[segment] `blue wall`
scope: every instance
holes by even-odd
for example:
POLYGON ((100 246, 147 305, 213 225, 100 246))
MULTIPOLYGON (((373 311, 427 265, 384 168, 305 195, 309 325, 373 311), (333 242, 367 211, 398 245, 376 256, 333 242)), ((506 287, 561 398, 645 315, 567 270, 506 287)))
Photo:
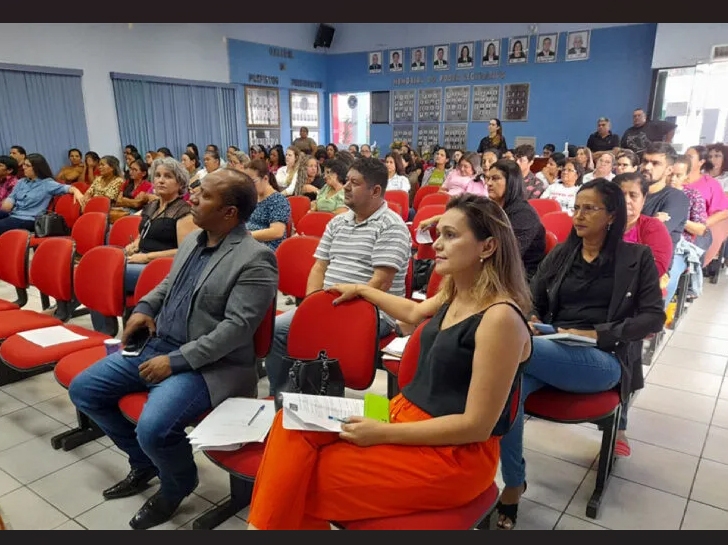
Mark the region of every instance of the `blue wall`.
POLYGON ((328 97, 325 92, 327 81, 327 55, 290 49, 293 58, 285 58, 271 55, 271 46, 230 39, 228 45, 231 83, 240 85, 238 95, 240 119, 243 134, 240 149, 248 150, 248 132, 243 85, 262 87, 274 87, 279 89, 281 124, 281 138, 284 148, 291 143, 290 89, 319 93, 320 126, 318 130, 322 143, 327 138, 329 119, 328 97), (274 86, 249 81, 249 74, 257 74, 278 78, 279 84, 274 86), (314 89, 294 86, 292 80, 301 80, 321 82, 323 89, 314 89))

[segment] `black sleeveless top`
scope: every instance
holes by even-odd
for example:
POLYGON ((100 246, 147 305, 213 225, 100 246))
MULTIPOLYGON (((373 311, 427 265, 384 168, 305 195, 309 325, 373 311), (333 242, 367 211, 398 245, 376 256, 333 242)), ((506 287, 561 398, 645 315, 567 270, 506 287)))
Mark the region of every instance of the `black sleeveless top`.
POLYGON ((159 252, 177 249, 178 245, 177 234, 177 224, 178 220, 190 214, 191 208, 181 197, 170 203, 162 213, 158 213, 161 202, 157 200, 151 202, 142 210, 142 220, 139 227, 140 237, 139 249, 141 253, 159 252))
MULTIPOLYGON (((411 383, 401 391, 403 397, 432 417, 437 418, 451 415, 464 414, 472 375, 472 366, 475 348, 475 339, 477 330, 485 314, 493 307, 506 304, 516 310, 521 317, 528 331, 530 331, 527 321, 518 307, 508 301, 494 304, 481 313, 474 315, 447 329, 441 330, 442 324, 450 305, 444 305, 423 329, 421 333, 419 362, 415 376, 411 383)), ((519 365, 517 381, 531 357, 519 365)))

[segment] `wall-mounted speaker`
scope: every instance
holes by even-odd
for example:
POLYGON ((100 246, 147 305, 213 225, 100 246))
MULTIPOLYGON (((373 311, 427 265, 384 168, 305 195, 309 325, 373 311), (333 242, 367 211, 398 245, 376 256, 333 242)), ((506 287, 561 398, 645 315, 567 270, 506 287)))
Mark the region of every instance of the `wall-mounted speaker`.
POLYGON ((335 28, 331 26, 324 24, 320 24, 318 28, 314 44, 314 48, 330 48, 332 44, 335 32, 335 28))

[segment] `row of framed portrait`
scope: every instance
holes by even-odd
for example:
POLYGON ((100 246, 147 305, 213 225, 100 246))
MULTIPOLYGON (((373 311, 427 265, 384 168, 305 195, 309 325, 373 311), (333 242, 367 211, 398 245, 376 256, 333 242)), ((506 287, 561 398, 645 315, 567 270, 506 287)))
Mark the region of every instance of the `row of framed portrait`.
MULTIPOLYGON (((273 88, 245 86, 246 118, 247 126, 257 128, 280 128, 280 97, 278 89, 273 88)), ((290 90, 289 95, 290 102, 291 128, 298 129, 305 127, 316 130, 320 124, 319 113, 319 94, 315 92, 298 91, 290 90)))
MULTIPOLYGON (((529 60, 531 40, 530 36, 518 36, 508 39, 508 51, 503 55, 501 49, 503 40, 495 39, 477 42, 465 42, 457 44, 455 65, 457 69, 472 69, 477 66, 490 67, 499 66, 504 61, 511 65, 527 64, 529 60)), ((437 71, 450 69, 452 44, 443 44, 432 47, 432 58, 428 58, 428 47, 409 48, 407 58, 404 49, 393 49, 388 51, 386 58, 381 50, 368 53, 368 70, 370 74, 381 74, 387 66, 389 73, 402 73, 407 68, 412 72, 425 71, 428 66, 437 71)), ((584 61, 589 59, 591 44, 591 30, 568 32, 565 61, 584 61)), ((557 63, 559 39, 559 33, 538 34, 535 63, 557 63)))

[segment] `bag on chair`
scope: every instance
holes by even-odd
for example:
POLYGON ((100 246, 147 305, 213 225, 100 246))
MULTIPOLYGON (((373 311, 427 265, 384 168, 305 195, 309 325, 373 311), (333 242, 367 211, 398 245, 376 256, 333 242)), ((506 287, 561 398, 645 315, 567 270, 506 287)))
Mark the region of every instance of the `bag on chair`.
POLYGON ((71 234, 71 230, 67 225, 63 216, 50 212, 36 218, 34 230, 36 238, 40 238, 60 236, 68 236, 71 234))
MULTIPOLYGON (((289 367, 287 384, 282 388, 281 393, 295 393, 309 395, 335 397, 345 397, 345 379, 338 360, 328 358, 327 353, 323 350, 315 360, 299 360, 284 356, 284 362, 289 367)), ((279 394, 275 401, 277 411, 282 408, 282 401, 279 394)))

